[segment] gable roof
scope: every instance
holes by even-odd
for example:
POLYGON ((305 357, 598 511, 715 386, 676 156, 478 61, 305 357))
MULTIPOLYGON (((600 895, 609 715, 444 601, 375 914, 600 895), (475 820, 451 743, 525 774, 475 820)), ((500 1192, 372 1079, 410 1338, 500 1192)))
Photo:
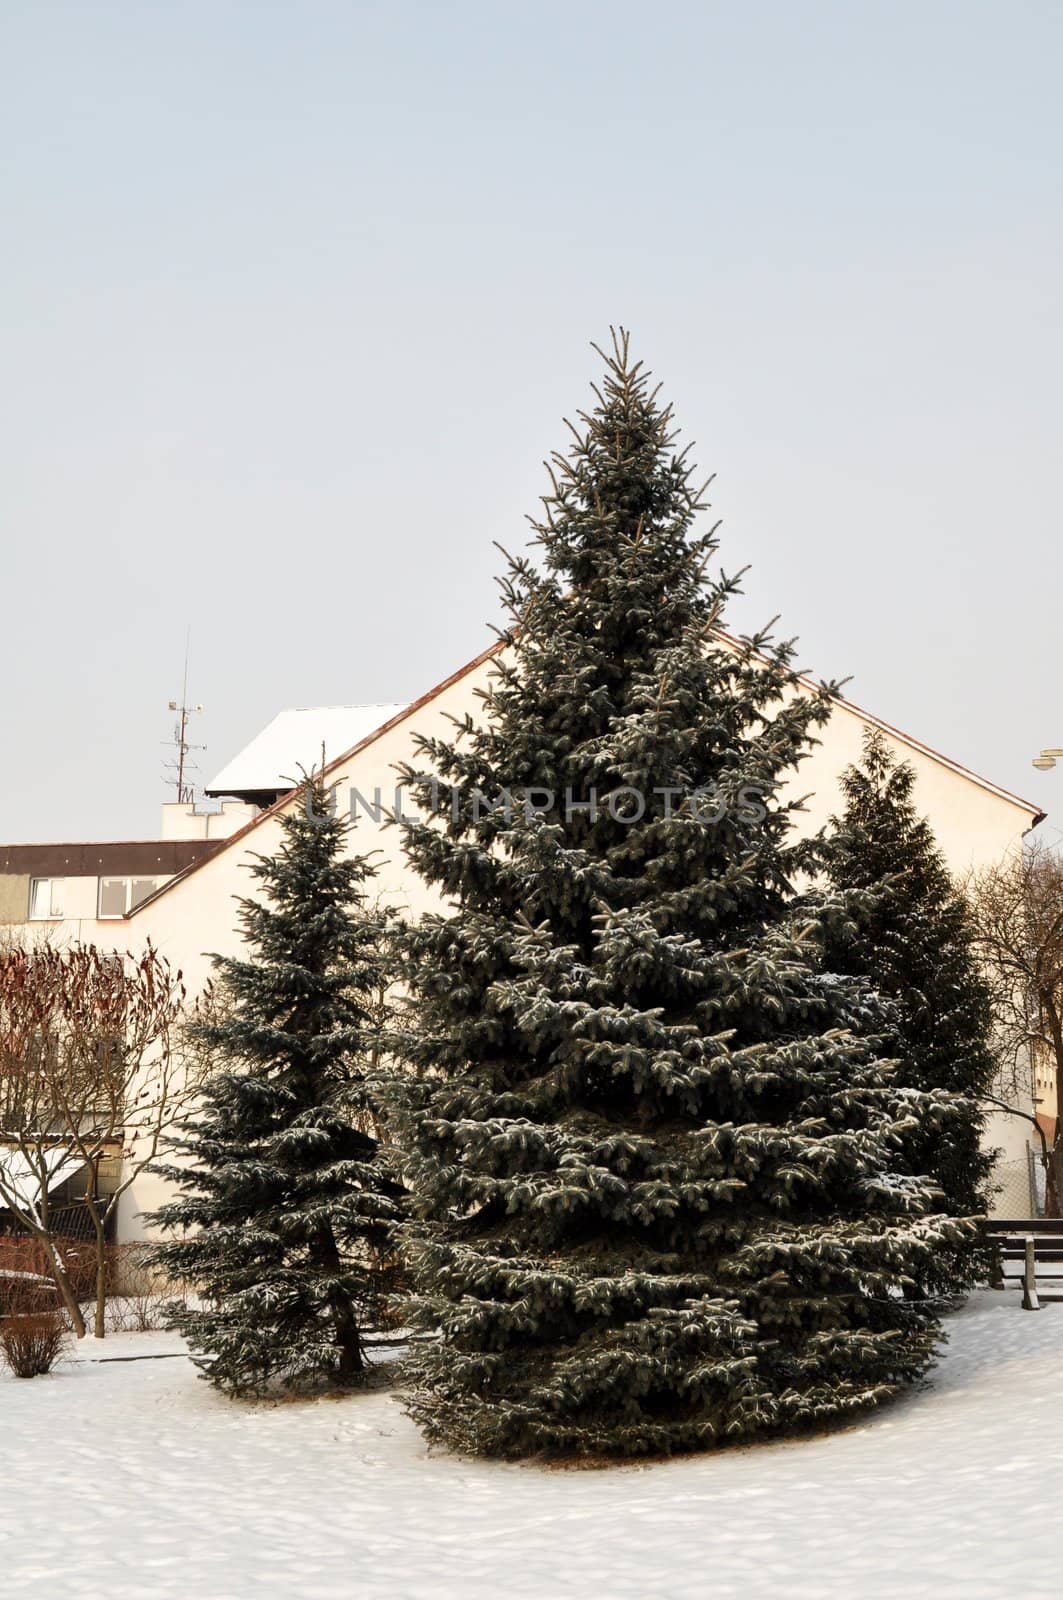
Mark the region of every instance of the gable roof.
MULTIPOLYGON (((838 708, 879 729, 903 745, 926 756, 975 785, 1026 812, 1031 817, 1030 828, 1037 826, 1048 815, 1043 809, 996 784, 863 709, 839 694, 833 693, 829 696, 838 708)), ((340 755, 326 763, 323 775, 328 776, 376 741, 503 650, 506 641, 500 639, 366 734, 340 755)), ((219 855, 240 841, 268 819, 281 813, 293 792, 288 790, 244 826, 220 841, 219 855)), ((126 914, 129 920, 179 886, 206 863, 200 860, 191 864, 126 914)), ((811 692, 818 692, 823 686, 807 675, 799 674, 798 681, 811 692)), ((737 648, 746 642, 718 628, 715 632, 721 639, 737 648)))
POLYGON ((297 767, 311 768, 320 759, 322 748, 349 750, 404 709, 400 703, 370 705, 306 707, 281 710, 203 789, 207 796, 261 794, 273 795, 292 788, 297 767))
MULTIPOLYGON (((860 707, 844 696, 834 694, 830 697, 839 708, 857 717, 863 722, 883 731, 898 742, 927 757, 983 789, 1029 813, 1031 817, 1031 829, 1046 818, 1047 812, 1040 806, 1017 795, 940 752, 931 746, 860 707)), ((807 679, 802 678, 801 682, 810 683, 807 679)))
MULTIPOLYGON (((1027 811, 1032 817, 1031 828, 1038 825, 1048 815, 1041 807, 996 784, 916 738, 864 709, 838 692, 831 692, 829 696, 835 706, 885 733, 903 745, 929 758, 979 787, 1027 811)), ((741 648, 747 642, 719 627, 713 630, 717 636, 736 648, 741 648)), ((811 692, 819 692, 823 685, 807 674, 798 673, 798 681, 811 692)))

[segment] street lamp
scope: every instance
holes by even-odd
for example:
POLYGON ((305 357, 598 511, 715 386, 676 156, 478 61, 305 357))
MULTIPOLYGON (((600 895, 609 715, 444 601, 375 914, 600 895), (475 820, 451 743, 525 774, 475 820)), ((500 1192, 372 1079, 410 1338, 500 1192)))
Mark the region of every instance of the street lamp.
POLYGON ((1043 771, 1053 769, 1056 765, 1058 759, 1063 759, 1063 748, 1046 748, 1041 750, 1040 754, 1032 760, 1032 765, 1037 769, 1043 771))

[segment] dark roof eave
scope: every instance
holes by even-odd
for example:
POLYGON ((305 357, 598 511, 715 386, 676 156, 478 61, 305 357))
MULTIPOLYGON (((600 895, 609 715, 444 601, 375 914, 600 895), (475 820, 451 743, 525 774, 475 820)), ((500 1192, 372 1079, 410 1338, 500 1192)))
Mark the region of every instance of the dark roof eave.
POLYGON ((177 874, 213 855, 225 842, 224 838, 208 840, 148 840, 9 845, 0 846, 0 875, 88 877, 104 874, 153 876, 177 874))

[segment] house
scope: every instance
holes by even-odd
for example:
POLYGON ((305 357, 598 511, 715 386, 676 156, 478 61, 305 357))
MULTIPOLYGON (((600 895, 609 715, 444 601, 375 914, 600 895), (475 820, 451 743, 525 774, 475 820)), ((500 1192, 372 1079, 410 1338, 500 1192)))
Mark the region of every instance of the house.
MULTIPOLYGON (((25 941, 82 939, 106 948, 125 943, 126 916, 181 871, 205 859, 220 846, 223 838, 253 817, 256 808, 231 799, 214 812, 200 813, 191 804, 163 804, 160 837, 150 840, 32 844, 0 846, 0 935, 25 941)), ((99 1195, 112 1193, 119 1180, 123 1156, 121 1142, 108 1141, 90 1175, 81 1160, 73 1160, 60 1139, 55 1140, 54 1158, 42 1163, 51 1175, 46 1184, 39 1165, 29 1162, 0 1137, 0 1165, 19 1203, 34 1211, 45 1188, 52 1217, 66 1236, 88 1237, 92 1228, 82 1200, 89 1180, 99 1195)), ((0 1209, 0 1234, 14 1226, 8 1214, 0 1209)))
POLYGON ((53 926, 66 937, 81 937, 82 925, 120 920, 175 876, 213 853, 224 839, 253 816, 256 809, 233 799, 213 813, 197 813, 191 804, 164 804, 161 833, 158 839, 100 843, 80 842, 0 846, 0 926, 35 924, 42 933, 53 926))
MULTIPOLYGON (((403 858, 399 831, 371 813, 376 791, 388 802, 396 789, 396 763, 418 764, 414 736, 452 734, 451 718, 478 717, 494 660, 503 646, 493 645, 407 707, 331 708, 365 714, 332 724, 355 734, 351 744, 333 757, 319 709, 280 717, 210 782, 211 793, 234 792, 250 813, 239 827, 220 840, 211 840, 147 894, 138 894, 121 917, 62 916, 53 920, 54 929, 115 949, 138 946, 148 939, 184 973, 192 993, 203 986, 211 971, 209 952, 235 953, 240 945, 234 902, 251 891, 248 868, 254 856, 273 853, 280 843, 280 818, 293 802, 291 788, 277 788, 320 755, 320 735, 325 736, 328 779, 344 812, 350 808, 352 791, 366 801, 352 838, 355 849, 378 851, 379 889, 385 900, 413 915, 445 908, 433 889, 413 875, 403 858)), ((841 808, 840 773, 860 756, 864 729, 876 727, 916 770, 918 804, 929 816, 950 868, 957 873, 998 860, 1044 817, 1039 807, 1016 796, 842 698, 835 698, 833 713, 792 783, 794 794, 808 796, 802 824, 811 832, 841 808)), ((1003 1150, 1001 1172, 1027 1174, 1026 1123, 995 1115, 989 1141, 1003 1150)), ((139 1213, 154 1208, 163 1197, 161 1181, 145 1174, 129 1190, 119 1222, 119 1237, 136 1238, 140 1230, 139 1213)))

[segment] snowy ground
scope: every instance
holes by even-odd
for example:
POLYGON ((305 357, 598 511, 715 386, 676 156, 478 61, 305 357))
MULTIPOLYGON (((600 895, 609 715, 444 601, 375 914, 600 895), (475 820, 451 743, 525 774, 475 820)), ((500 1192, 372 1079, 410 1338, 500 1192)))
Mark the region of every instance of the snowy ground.
POLYGON ((207 1600, 360 1600, 467 1597, 471 1600, 640 1600, 735 1597, 919 1597, 971 1600, 1058 1595, 1063 1583, 1058 1513, 1063 1487, 1063 1433, 1053 1420, 1052 1399, 1063 1379, 1063 1303, 1025 1314, 1016 1295, 982 1293, 949 1323, 951 1342, 930 1389, 834 1436, 611 1471, 551 1471, 430 1456, 396 1402, 385 1393, 277 1405, 239 1406, 216 1396, 185 1360, 85 1360, 179 1349, 169 1334, 129 1334, 81 1344, 74 1360, 45 1379, 0 1379, 0 1595, 55 1593, 92 1600, 200 1596, 207 1600))

